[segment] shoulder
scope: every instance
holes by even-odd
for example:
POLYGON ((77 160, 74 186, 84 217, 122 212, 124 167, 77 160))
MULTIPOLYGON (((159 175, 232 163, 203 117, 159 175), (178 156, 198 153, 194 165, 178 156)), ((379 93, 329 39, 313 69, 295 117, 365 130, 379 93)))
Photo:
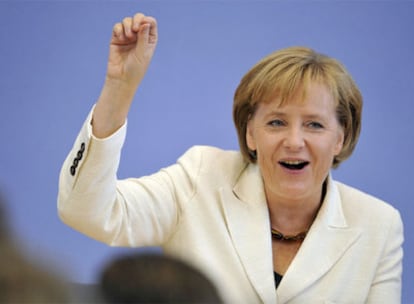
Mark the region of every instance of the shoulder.
POLYGON ((396 209, 388 203, 381 199, 361 190, 338 181, 334 181, 338 189, 342 199, 351 204, 355 204, 363 208, 373 208, 383 211, 391 211, 396 209))
POLYGON ((185 167, 188 170, 197 170, 199 175, 217 176, 222 178, 226 177, 230 177, 236 178, 245 167, 247 164, 244 160, 240 152, 235 150, 225 150, 211 146, 205 146, 197 145, 199 146, 194 146, 189 149, 178 159, 178 163, 185 167))
POLYGON ((347 218, 354 221, 359 220, 366 222, 372 219, 372 222, 382 225, 386 222, 400 221, 400 215, 398 210, 389 203, 381 199, 363 191, 340 182, 334 180, 334 182, 337 187, 342 203, 342 207, 345 213, 349 215, 347 218))
POLYGON ((185 161, 190 159, 194 160, 198 160, 200 162, 209 162, 214 161, 220 163, 226 163, 230 161, 232 163, 239 163, 243 162, 242 156, 240 152, 235 150, 224 150, 220 148, 211 146, 207 146, 197 145, 190 148, 181 156, 179 160, 183 160, 185 161))

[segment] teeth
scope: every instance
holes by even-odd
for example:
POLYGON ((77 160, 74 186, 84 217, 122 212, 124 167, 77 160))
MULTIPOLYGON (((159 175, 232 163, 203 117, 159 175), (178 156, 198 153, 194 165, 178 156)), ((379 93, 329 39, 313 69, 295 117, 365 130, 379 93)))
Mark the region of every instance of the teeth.
POLYGON ((292 170, 300 170, 304 168, 309 162, 305 161, 297 160, 287 160, 283 161, 280 161, 280 164, 286 168, 292 170))
POLYGON ((303 161, 297 160, 286 160, 288 161, 283 161, 283 163, 290 165, 298 165, 302 163, 303 163, 303 161))

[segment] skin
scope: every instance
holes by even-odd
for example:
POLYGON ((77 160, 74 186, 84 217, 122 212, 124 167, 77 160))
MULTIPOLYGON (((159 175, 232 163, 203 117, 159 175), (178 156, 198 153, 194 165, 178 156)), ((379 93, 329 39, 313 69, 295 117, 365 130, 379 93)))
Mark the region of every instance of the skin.
MULTIPOLYGON (((309 229, 319 209, 322 196, 322 186, 329 173, 334 156, 341 152, 344 136, 343 131, 336 118, 334 100, 328 89, 324 85, 317 83, 312 83, 307 89, 305 100, 294 98, 282 107, 278 106, 278 100, 274 100, 268 103, 260 103, 255 113, 248 123, 246 138, 249 149, 257 151, 257 162, 262 172, 272 227, 288 235, 294 235, 309 229), (306 166, 299 170, 288 169, 280 163, 296 161, 307 162, 306 166)), ((299 248, 302 242, 286 242, 273 240, 274 266, 275 271, 284 274, 299 248)))
POLYGON ((127 17, 121 22, 114 25, 109 48, 109 55, 107 67, 107 72, 104 85, 93 114, 92 127, 93 133, 96 137, 101 138, 107 137, 113 133, 123 125, 128 114, 134 95, 146 72, 155 50, 158 41, 157 22, 153 17, 147 16, 141 13, 137 13, 132 17, 127 17))

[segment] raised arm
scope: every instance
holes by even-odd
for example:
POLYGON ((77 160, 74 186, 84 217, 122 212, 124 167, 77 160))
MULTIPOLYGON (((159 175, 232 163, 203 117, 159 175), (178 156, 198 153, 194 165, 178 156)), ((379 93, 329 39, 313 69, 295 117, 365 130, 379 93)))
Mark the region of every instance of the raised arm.
POLYGON ((158 37, 156 20, 152 17, 146 16, 140 12, 131 17, 127 17, 121 22, 114 25, 110 44, 106 78, 101 94, 94 110, 92 124, 93 134, 100 139, 108 136, 115 132, 118 128, 124 124, 132 101, 135 93, 145 74, 154 53, 157 43, 158 37))
MULTIPOLYGON (((150 186, 140 186, 139 182, 119 181, 117 175, 122 147, 126 133, 125 120, 135 93, 145 74, 152 58, 157 42, 157 25, 155 19, 139 13, 131 17, 124 18, 123 21, 114 25, 110 45, 106 79, 100 96, 92 112, 87 117, 62 167, 59 178, 58 211, 60 218, 68 225, 100 241, 114 245, 132 246, 138 244, 161 244, 168 233, 168 228, 175 223, 176 213, 174 202, 168 187, 163 185, 160 191, 157 184, 150 186), (163 202, 154 214, 154 206, 159 202, 163 202), (156 226, 167 225, 165 231, 156 226), (162 221, 154 222, 153 218, 162 218, 162 221), (160 213, 165 213, 166 217, 160 217, 160 213)), ((165 183, 170 183, 167 177, 165 183)))

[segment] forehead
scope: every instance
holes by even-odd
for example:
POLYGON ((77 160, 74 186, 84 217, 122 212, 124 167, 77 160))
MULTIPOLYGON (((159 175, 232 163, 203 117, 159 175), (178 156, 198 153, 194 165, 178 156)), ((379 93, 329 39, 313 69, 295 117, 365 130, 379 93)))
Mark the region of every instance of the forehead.
POLYGON ((303 85, 299 87, 293 92, 289 94, 284 94, 277 91, 270 97, 265 99, 261 102, 258 103, 258 105, 268 105, 274 108, 281 108, 285 107, 289 105, 294 105, 304 107, 310 107, 314 106, 322 110, 326 108, 329 109, 335 109, 337 105, 336 97, 332 94, 332 90, 326 84, 319 82, 310 82, 309 84, 303 85))

